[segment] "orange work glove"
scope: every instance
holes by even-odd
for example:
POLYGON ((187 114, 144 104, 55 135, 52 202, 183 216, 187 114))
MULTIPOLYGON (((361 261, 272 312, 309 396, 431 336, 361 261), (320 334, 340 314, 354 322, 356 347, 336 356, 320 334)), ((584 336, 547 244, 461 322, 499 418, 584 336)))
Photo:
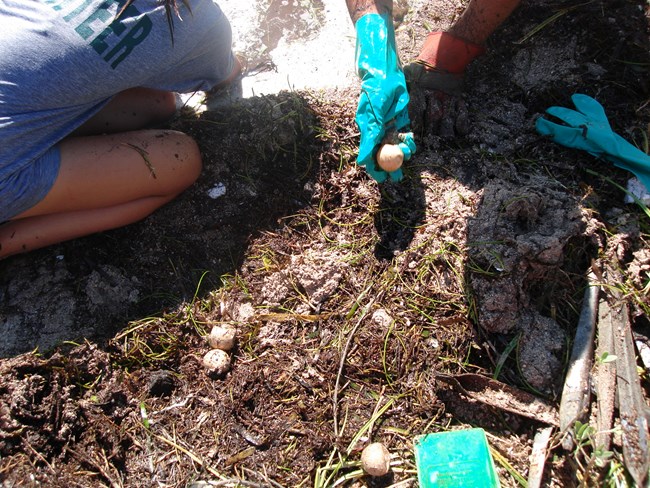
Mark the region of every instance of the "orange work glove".
POLYGON ((456 135, 465 135, 468 131, 467 108, 460 95, 462 91, 463 77, 466 67, 477 57, 485 53, 483 46, 465 40, 446 32, 437 31, 429 33, 417 59, 404 67, 404 72, 413 101, 411 109, 415 110, 418 105, 417 99, 422 99, 425 108, 411 115, 414 132, 430 133, 445 137, 452 137, 456 135))

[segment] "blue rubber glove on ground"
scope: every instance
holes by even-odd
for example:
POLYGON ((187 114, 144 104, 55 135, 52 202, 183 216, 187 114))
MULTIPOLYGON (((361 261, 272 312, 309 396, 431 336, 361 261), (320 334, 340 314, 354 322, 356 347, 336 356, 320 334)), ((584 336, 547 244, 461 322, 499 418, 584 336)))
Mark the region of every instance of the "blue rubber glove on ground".
POLYGON ((541 135, 550 136, 553 141, 568 147, 584 150, 596 157, 610 161, 618 167, 631 171, 650 191, 650 156, 634 146, 612 131, 603 107, 594 99, 586 95, 580 94, 573 94, 572 99, 577 111, 561 107, 551 107, 545 112, 568 125, 555 124, 544 118, 539 118, 536 123, 536 129, 541 135))
MULTIPOLYGON (((404 75, 402 71, 396 47, 394 29, 391 17, 386 14, 367 14, 358 19, 355 25, 357 35, 356 56, 357 72, 361 80, 361 91, 356 116, 356 120, 361 135, 357 164, 365 167, 369 175, 379 182, 385 181, 388 176, 394 181, 399 181, 403 177, 401 169, 388 173, 377 166, 375 156, 378 148, 387 130, 399 132, 409 132, 410 122, 407 109, 409 98, 404 75)), ((412 134, 406 144, 408 151, 401 146, 406 161, 416 149, 412 134)))

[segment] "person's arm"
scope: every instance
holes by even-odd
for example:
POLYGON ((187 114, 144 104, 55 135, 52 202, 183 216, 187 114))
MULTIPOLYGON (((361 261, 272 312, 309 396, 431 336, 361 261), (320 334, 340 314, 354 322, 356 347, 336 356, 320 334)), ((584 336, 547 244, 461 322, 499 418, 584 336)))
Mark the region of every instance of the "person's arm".
POLYGON ((471 0, 466 9, 459 19, 449 28, 448 32, 458 37, 475 44, 484 44, 490 36, 511 14, 520 4, 522 0, 471 0))
POLYGON ((346 4, 353 24, 356 24, 357 20, 362 16, 371 13, 380 13, 378 14, 386 13, 391 14, 393 4, 392 0, 346 0, 346 4))

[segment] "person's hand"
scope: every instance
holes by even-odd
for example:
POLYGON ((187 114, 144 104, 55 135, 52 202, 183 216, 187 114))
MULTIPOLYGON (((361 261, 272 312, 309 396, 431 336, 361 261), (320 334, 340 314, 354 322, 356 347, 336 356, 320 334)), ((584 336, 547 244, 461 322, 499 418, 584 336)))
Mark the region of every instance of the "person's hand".
POLYGON ((564 123, 558 124, 541 117, 536 122, 536 130, 542 135, 550 137, 553 141, 565 146, 586 151, 596 157, 605 159, 617 166, 633 173, 650 190, 650 156, 634 146, 612 131, 603 107, 594 99, 584 94, 574 94, 571 98, 577 110, 554 106, 547 109, 547 114, 564 123))
POLYGON ((462 96, 462 76, 451 75, 443 72, 426 70, 422 65, 416 62, 412 62, 405 66, 404 70, 411 100, 409 108, 413 131, 417 134, 439 136, 443 138, 452 138, 456 136, 463 136, 469 133, 469 122, 467 105, 462 96))
MULTIPOLYGON (((377 164, 375 158, 377 150, 387 133, 411 132, 408 111, 409 96, 397 53, 392 18, 386 14, 365 14, 357 20, 355 27, 357 35, 356 58, 357 71, 361 81, 361 91, 355 119, 360 131, 360 143, 357 164, 364 166, 369 175, 380 183, 389 177, 394 181, 399 181, 403 175, 401 169, 390 172, 383 171, 377 164)), ((411 136, 407 151, 402 147, 406 161, 416 151, 415 144, 411 136)))
POLYGON ((446 32, 436 31, 428 35, 417 59, 404 67, 404 71, 412 99, 411 108, 414 130, 418 133, 434 134, 443 137, 450 137, 467 134, 469 130, 468 114, 467 107, 461 95, 465 69, 470 62, 485 52, 484 47, 465 40, 446 32))

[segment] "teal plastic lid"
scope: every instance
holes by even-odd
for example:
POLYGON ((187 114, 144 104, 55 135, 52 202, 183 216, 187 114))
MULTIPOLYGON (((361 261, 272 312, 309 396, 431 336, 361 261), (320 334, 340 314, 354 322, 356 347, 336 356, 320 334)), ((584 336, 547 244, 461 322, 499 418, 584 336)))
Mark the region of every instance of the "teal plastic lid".
POLYGON ((428 434, 416 437, 414 447, 419 483, 420 488, 462 487, 467 488, 500 488, 500 483, 494 465, 484 430, 479 428, 428 434))

